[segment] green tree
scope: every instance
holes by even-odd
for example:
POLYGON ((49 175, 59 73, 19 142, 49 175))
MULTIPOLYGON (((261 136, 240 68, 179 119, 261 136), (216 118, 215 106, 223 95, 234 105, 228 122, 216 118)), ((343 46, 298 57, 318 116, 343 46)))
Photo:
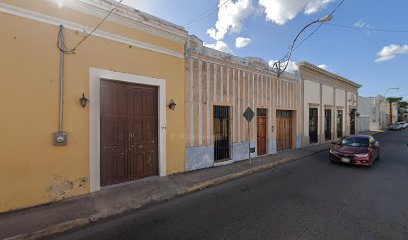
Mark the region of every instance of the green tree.
MULTIPOLYGON (((404 98, 400 97, 389 97, 386 99, 389 103, 389 118, 388 123, 390 126, 393 122, 392 105, 394 103, 399 103, 404 98)), ((397 117, 399 117, 398 115, 397 117)))
POLYGON ((399 107, 404 109, 408 109, 408 102, 406 101, 400 101, 399 103, 399 107))
POLYGON ((395 102, 399 102, 402 101, 403 98, 401 97, 388 97, 386 100, 391 103, 395 102))

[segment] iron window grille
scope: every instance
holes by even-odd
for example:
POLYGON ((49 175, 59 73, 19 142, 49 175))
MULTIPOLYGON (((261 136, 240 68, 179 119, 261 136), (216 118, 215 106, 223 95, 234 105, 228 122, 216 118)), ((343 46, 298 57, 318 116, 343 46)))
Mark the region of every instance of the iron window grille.
POLYGON ((220 161, 230 159, 230 108, 227 106, 214 106, 213 111, 213 117, 214 125, 213 123, 214 131, 214 161, 220 161))

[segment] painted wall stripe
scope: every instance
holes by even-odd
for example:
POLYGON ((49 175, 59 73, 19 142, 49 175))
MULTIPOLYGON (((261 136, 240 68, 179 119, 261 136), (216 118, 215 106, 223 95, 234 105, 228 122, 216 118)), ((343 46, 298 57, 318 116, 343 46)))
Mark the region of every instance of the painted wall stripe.
POLYGON ((220 78, 221 84, 220 95, 220 99, 223 103, 224 99, 224 77, 223 70, 223 66, 220 66, 220 78))
POLYGON ((190 142, 191 146, 194 146, 194 78, 193 80, 194 75, 193 70, 194 70, 193 65, 194 60, 192 59, 190 59, 190 100, 189 98, 190 102, 190 142))
POLYGON ((240 111, 241 103, 240 99, 241 95, 240 91, 241 79, 241 72, 242 71, 238 70, 238 76, 237 83, 238 87, 237 91, 238 91, 237 114, 237 123, 238 129, 237 138, 240 143, 241 140, 241 124, 240 111))
POLYGON ((214 102, 218 101, 217 100, 217 65, 215 64, 213 64, 214 70, 213 82, 213 86, 214 92, 213 91, 214 102))
POLYGON ((230 68, 227 67, 226 69, 227 73, 227 101, 229 104, 230 100, 230 91, 229 87, 230 83, 230 68))
POLYGON ((232 69, 232 76, 233 92, 232 101, 231 101, 233 105, 233 112, 232 116, 233 124, 233 129, 232 127, 233 131, 231 132, 233 132, 232 141, 235 142, 236 134, 235 128, 236 118, 234 117, 235 115, 235 107, 236 109, 235 104, 235 69, 232 69))
MULTIPOLYGON (((243 101, 241 111, 240 118, 242 118, 243 111, 245 111, 245 109, 244 109, 246 105, 246 85, 245 87, 246 79, 246 72, 243 72, 243 99, 242 97, 243 101)), ((243 118, 243 141, 247 140, 246 139, 246 132, 244 127, 245 125, 245 121, 243 118)))
POLYGON ((269 125, 267 126, 267 130, 269 138, 268 147, 269 145, 268 149, 269 153, 272 153, 272 150, 270 146, 271 146, 270 142, 272 141, 273 137, 273 132, 270 130, 272 129, 271 127, 273 124, 273 120, 272 115, 273 111, 272 107, 273 105, 272 101, 273 102, 273 82, 272 78, 269 78, 269 91, 270 93, 269 98, 270 96, 269 103, 269 125))
POLYGON ((279 80, 279 105, 281 108, 283 104, 282 93, 282 82, 283 81, 279 80))
POLYGON ((206 81, 207 86, 206 93, 206 97, 207 115, 207 145, 212 145, 210 138, 211 137, 210 128, 211 130, 210 107, 210 88, 211 90, 210 83, 210 63, 207 62, 206 66, 207 68, 207 72, 206 77, 207 77, 206 81))
POLYGON ((199 65, 198 76, 199 74, 198 83, 198 95, 199 93, 198 100, 198 110, 199 124, 198 128, 199 132, 199 146, 201 146, 203 142, 202 123, 202 102, 202 61, 199 61, 199 65))
MULTIPOLYGON (((256 112, 255 99, 255 74, 253 74, 252 77, 252 110, 256 112)), ((252 123, 252 139, 255 140, 255 120, 253 120, 252 123)))
POLYGON ((269 99, 268 86, 269 86, 268 83, 269 78, 265 78, 265 91, 266 95, 265 102, 265 106, 268 107, 268 97, 269 99))

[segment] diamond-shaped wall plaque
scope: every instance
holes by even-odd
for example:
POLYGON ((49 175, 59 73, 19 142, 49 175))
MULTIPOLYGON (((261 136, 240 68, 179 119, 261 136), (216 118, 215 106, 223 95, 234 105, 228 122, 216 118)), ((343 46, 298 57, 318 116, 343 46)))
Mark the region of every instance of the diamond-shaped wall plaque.
POLYGON ((249 107, 248 106, 243 115, 245 119, 249 122, 253 119, 254 115, 254 114, 253 110, 249 107))

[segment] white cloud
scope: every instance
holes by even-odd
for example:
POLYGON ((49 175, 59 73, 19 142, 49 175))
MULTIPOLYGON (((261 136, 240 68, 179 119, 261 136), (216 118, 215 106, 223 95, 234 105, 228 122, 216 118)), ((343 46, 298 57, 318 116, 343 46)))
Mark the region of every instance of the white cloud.
POLYGON ((297 14, 303 10, 304 14, 309 15, 316 13, 320 11, 325 8, 325 7, 334 0, 260 0, 259 4, 263 7, 266 14, 266 19, 275 23, 279 25, 283 25, 290 20, 292 20, 297 14))
MULTIPOLYGON (((293 72, 298 71, 298 67, 296 63, 297 62, 293 62, 289 60, 289 63, 285 71, 293 73, 293 72)), ((269 66, 272 67, 273 67, 274 63, 278 61, 276 60, 270 60, 269 62, 269 66)), ((281 68, 283 68, 287 62, 282 62, 281 64, 281 68)))
POLYGON ((318 67, 324 69, 324 70, 328 70, 328 66, 324 64, 320 64, 322 65, 318 65, 318 67))
POLYGON ((221 4, 225 2, 224 0, 220 0, 219 8, 218 13, 218 19, 215 25, 215 28, 207 29, 207 34, 212 38, 218 41, 224 39, 225 35, 229 32, 236 32, 236 33, 240 32, 242 28, 247 17, 248 17, 253 13, 255 9, 252 4, 252 0, 237 0, 235 3, 231 0, 225 4, 221 6, 221 4))
POLYGON ((376 54, 379 56, 375 61, 376 62, 382 62, 390 60, 396 57, 396 55, 399 55, 408 54, 408 45, 400 45, 393 44, 383 47, 381 51, 376 54))
POLYGON ((354 25, 353 23, 353 26, 359 28, 364 28, 368 27, 368 24, 362 20, 357 21, 354 25))
POLYGON ((306 6, 305 9, 304 13, 308 15, 310 15, 318 12, 325 8, 328 4, 332 2, 334 0, 311 0, 313 1, 309 1, 306 6))
POLYGON ((249 38, 239 37, 237 38, 236 39, 235 45, 237 48, 241 48, 245 47, 251 43, 251 39, 249 38))
POLYGON ((205 44, 207 43, 202 44, 206 47, 207 47, 220 51, 227 53, 232 54, 233 52, 225 42, 221 41, 218 41, 214 44, 205 44))

